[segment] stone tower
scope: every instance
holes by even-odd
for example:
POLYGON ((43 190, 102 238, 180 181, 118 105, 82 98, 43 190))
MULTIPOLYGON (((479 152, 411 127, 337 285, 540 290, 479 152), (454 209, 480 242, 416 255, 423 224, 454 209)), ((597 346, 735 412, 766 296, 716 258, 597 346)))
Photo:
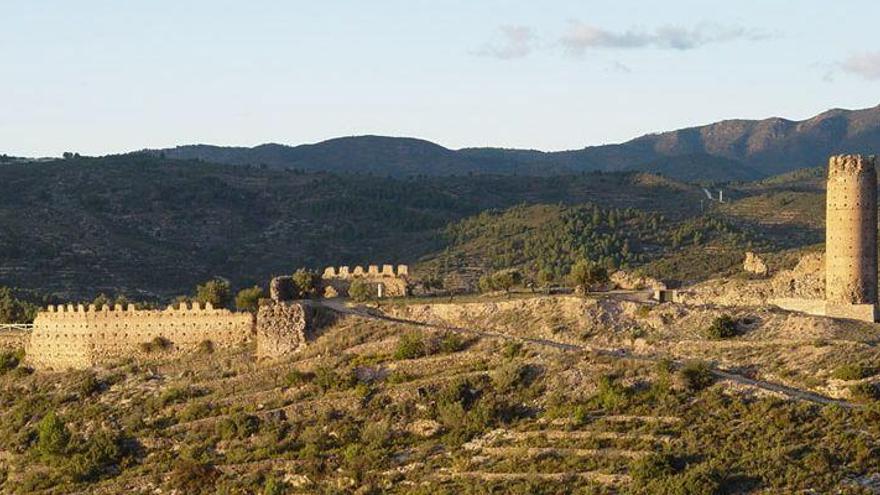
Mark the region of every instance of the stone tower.
POLYGON ((878 268, 877 239, 877 176, 875 168, 875 158, 856 155, 831 156, 829 163, 827 185, 826 216, 826 315, 874 322, 877 316, 878 268))

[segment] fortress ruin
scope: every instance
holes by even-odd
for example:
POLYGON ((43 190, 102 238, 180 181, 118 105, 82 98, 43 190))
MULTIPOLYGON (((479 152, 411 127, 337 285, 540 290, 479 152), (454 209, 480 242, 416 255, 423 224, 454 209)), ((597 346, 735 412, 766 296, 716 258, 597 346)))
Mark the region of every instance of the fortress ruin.
POLYGON ((877 176, 875 168, 875 158, 858 155, 842 155, 829 158, 826 203, 826 245, 825 268, 826 273, 825 312, 827 316, 855 319, 874 322, 877 316, 877 291, 878 275, 877 240, 877 176))
POLYGON ((380 270, 378 265, 371 265, 365 270, 360 266, 355 266, 352 270, 349 266, 333 267, 327 267, 322 274, 323 293, 325 297, 334 297, 338 295, 347 295, 349 287, 354 280, 360 279, 374 286, 374 293, 379 297, 405 297, 408 293, 408 281, 409 271, 407 265, 397 265, 396 272, 393 265, 385 264, 380 270))

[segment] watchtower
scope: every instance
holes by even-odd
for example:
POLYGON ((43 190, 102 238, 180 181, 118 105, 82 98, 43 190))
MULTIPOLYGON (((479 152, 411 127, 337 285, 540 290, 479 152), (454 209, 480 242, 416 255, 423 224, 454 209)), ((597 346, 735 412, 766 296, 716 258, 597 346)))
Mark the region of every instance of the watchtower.
POLYGON ((877 176, 874 156, 840 155, 829 158, 826 205, 826 315, 874 322, 877 316, 878 268, 877 239, 877 176))

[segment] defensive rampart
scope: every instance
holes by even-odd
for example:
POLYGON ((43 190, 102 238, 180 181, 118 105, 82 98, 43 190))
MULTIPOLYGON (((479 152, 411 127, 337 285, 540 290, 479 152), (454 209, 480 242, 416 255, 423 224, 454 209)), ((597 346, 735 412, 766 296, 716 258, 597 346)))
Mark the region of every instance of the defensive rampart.
POLYGON ((407 265, 397 265, 396 270, 393 265, 385 264, 381 268, 377 265, 369 265, 366 270, 360 266, 327 267, 322 274, 322 282, 324 286, 324 295, 328 297, 347 295, 349 287, 354 280, 360 279, 374 286, 375 293, 380 297, 402 297, 408 295, 408 283, 409 271, 407 265))
POLYGON ((210 341, 214 347, 225 348, 236 346, 252 340, 254 331, 253 316, 249 313, 234 313, 225 309, 214 309, 209 305, 203 308, 197 302, 190 305, 182 303, 176 308, 170 307, 164 310, 137 310, 133 305, 97 308, 93 306, 51 306, 37 315, 27 348, 26 357, 28 364, 39 369, 85 368, 147 353, 147 344, 160 338, 168 347, 167 352, 183 352, 192 351, 205 341, 210 341))

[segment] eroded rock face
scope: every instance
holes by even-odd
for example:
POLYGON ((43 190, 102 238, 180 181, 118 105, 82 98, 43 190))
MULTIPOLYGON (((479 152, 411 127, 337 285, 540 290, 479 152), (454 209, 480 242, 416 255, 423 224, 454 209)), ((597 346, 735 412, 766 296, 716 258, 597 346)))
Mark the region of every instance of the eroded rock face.
POLYGON ((308 342, 308 323, 310 312, 308 307, 300 303, 277 301, 261 305, 258 311, 256 328, 257 358, 277 358, 297 352, 308 342))
POLYGON ((768 267, 763 259, 753 252, 750 251, 745 253, 745 259, 743 265, 743 270, 747 272, 762 276, 766 276, 769 272, 768 267))

